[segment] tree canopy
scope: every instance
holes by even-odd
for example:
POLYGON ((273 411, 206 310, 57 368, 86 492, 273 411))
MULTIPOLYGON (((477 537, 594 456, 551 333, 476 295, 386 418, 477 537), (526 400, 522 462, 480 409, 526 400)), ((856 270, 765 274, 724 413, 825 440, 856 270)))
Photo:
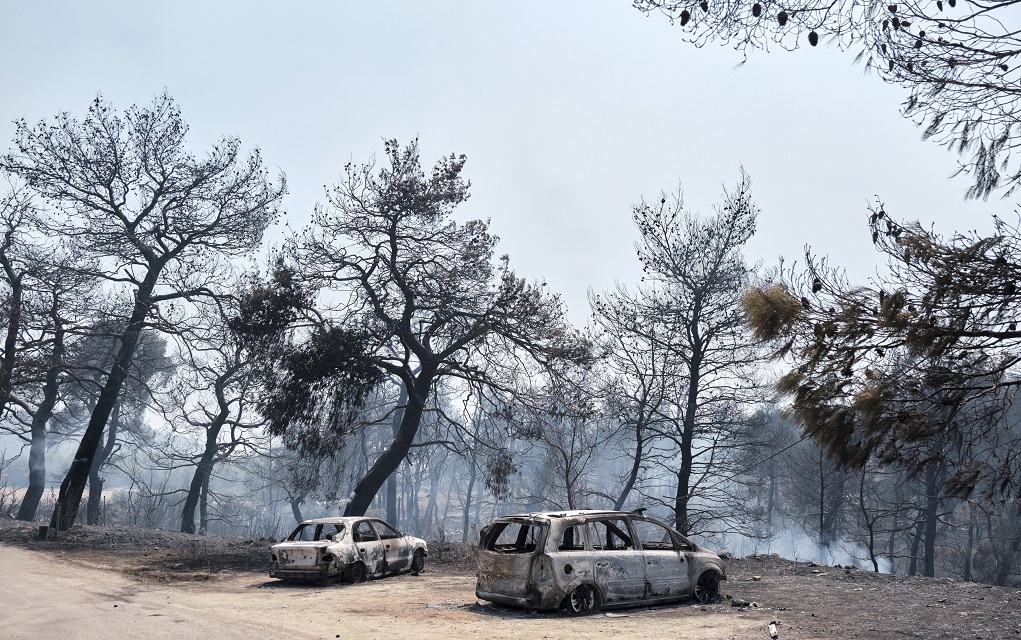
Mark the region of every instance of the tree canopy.
POLYGON ((1021 383, 1016 371, 1021 355, 1016 281, 1021 256, 1017 226, 996 219, 996 233, 986 237, 973 233, 944 238, 916 223, 895 222, 878 203, 868 219, 877 248, 887 259, 889 275, 869 286, 851 286, 839 271, 810 256, 807 270, 799 274, 788 270, 769 285, 746 291, 743 306, 757 335, 776 344, 778 354, 793 365, 777 386, 793 400, 792 409, 810 434, 842 464, 861 467, 873 456, 882 462, 903 465, 918 472, 936 460, 957 456, 959 462, 947 483, 957 494, 968 494, 977 488, 992 494, 1016 494, 1020 471, 1011 452, 1019 447, 1010 430, 1004 430, 1003 419, 1021 383))
POLYGON ((66 112, 32 126, 23 120, 16 122, 15 150, 0 157, 0 168, 22 182, 48 207, 47 216, 40 218, 43 231, 62 240, 90 261, 81 266, 86 275, 109 286, 130 289, 131 301, 119 315, 123 322, 116 353, 107 365, 105 381, 68 474, 62 484, 54 525, 65 529, 74 521, 95 452, 129 371, 141 333, 149 325, 165 330, 174 328, 175 303, 215 296, 230 267, 229 258, 247 254, 261 243, 264 230, 279 214, 279 202, 286 190, 282 174, 277 185, 270 180, 257 150, 244 157, 239 139, 226 137, 213 145, 203 157, 197 157, 186 146, 187 127, 174 100, 164 92, 147 105, 135 105, 120 113, 98 96, 81 121, 66 112))
POLYGON ((906 88, 910 92, 903 104, 903 114, 923 126, 925 135, 964 155, 960 170, 974 180, 966 195, 984 198, 1000 188, 1008 196, 1021 181, 1021 165, 1011 155, 1021 144, 1021 30, 1021 3, 1017 0, 783 0, 634 0, 634 5, 645 13, 660 11, 681 27, 684 37, 698 46, 714 41, 732 45, 739 50, 769 49, 772 44, 787 50, 827 42, 858 53, 856 57, 883 80, 906 88))
POLYGON ((466 392, 512 391, 530 366, 549 367, 564 359, 585 359, 588 346, 565 320, 560 298, 545 291, 545 285, 527 283, 510 269, 508 256, 493 259, 497 240, 483 220, 456 221, 453 210, 467 200, 469 183, 461 176, 466 157, 451 155, 439 160, 428 175, 421 167, 417 141, 403 147, 392 139, 385 144, 386 166, 349 164, 308 227, 288 241, 270 284, 258 285, 237 324, 247 335, 266 336, 261 352, 272 375, 263 407, 275 431, 290 432, 297 446, 318 444, 324 435, 356 428, 362 399, 384 379, 396 379, 408 393, 394 441, 361 479, 347 508, 349 514, 362 514, 381 486, 410 451, 434 384, 443 379, 460 382, 466 392))

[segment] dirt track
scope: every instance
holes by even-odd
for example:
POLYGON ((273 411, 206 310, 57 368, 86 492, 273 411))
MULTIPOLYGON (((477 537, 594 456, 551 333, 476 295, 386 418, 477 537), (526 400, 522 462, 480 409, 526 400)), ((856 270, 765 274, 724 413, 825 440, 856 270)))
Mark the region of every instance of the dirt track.
POLYGON ((268 579, 262 570, 269 541, 201 537, 150 530, 83 527, 58 540, 36 541, 31 527, 0 522, 0 638, 245 638, 465 638, 700 638, 768 639, 767 624, 777 620, 780 640, 819 638, 884 640, 888 638, 1021 638, 1021 590, 947 580, 878 575, 853 569, 817 567, 766 556, 729 561, 730 580, 723 584, 724 593, 760 606, 734 607, 728 599, 706 607, 690 604, 628 610, 579 618, 490 606, 476 602, 470 561, 436 552, 429 570, 419 577, 400 576, 357 585, 290 586, 268 579))
POLYGON ((400 638, 590 638, 595 636, 639 638, 677 637, 681 628, 692 638, 734 638, 761 637, 768 613, 741 615, 706 612, 691 606, 572 619, 553 614, 530 614, 478 606, 473 594, 474 579, 465 575, 400 576, 359 585, 322 587, 287 586, 250 573, 223 575, 207 582, 147 583, 103 569, 59 561, 31 551, 0 545, 0 602, 0 636, 7 638, 226 638, 400 638))

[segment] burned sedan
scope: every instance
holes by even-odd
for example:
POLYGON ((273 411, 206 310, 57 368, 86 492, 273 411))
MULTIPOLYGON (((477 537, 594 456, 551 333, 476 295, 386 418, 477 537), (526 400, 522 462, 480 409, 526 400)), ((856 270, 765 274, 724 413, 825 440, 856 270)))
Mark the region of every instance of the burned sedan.
POLYGON ((570 613, 581 614, 604 608, 652 604, 694 598, 705 603, 718 594, 720 581, 726 579, 725 566, 717 554, 696 545, 673 529, 636 511, 626 512, 580 510, 523 514, 499 518, 481 531, 476 592, 478 598, 499 603, 538 609, 566 608, 570 613))
POLYGON ((423 569, 427 555, 426 542, 420 538, 404 535, 382 520, 365 517, 340 517, 308 520, 300 524, 286 539, 271 548, 269 574, 274 578, 296 581, 320 581, 338 579, 356 583, 371 578, 403 572, 419 573, 423 569))

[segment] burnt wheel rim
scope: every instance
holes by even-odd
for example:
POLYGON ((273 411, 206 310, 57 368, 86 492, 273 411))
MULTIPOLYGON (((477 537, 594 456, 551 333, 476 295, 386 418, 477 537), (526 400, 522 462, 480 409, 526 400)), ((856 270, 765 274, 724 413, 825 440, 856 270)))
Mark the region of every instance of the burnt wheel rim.
POLYGON ((416 574, 422 571, 424 567, 425 563, 425 558, 424 554, 420 551, 416 551, 413 557, 413 560, 411 566, 411 571, 416 574))
POLYGON ((353 583, 360 583, 365 581, 366 574, 364 565, 360 563, 355 563, 350 570, 350 581, 353 583))
POLYGON ((696 600, 702 604, 707 604, 718 595, 719 587, 719 580, 716 574, 707 573, 700 576, 694 590, 694 596, 696 600))
POLYGON ((596 606, 596 597, 595 592, 589 585, 581 585, 572 591, 568 597, 568 607, 571 612, 577 614, 589 613, 595 610, 596 606))

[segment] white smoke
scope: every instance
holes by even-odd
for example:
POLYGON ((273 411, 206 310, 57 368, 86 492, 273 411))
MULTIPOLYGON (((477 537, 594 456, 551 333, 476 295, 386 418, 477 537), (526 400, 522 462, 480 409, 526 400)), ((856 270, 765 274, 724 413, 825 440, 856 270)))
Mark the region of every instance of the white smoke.
MULTIPOLYGON (((726 534, 721 537, 722 547, 738 557, 760 554, 776 554, 787 559, 802 562, 816 561, 828 565, 852 566, 867 571, 873 571, 874 567, 866 546, 844 539, 838 539, 828 546, 823 546, 815 539, 802 532, 789 530, 779 533, 770 539, 758 539, 736 534, 726 534)), ((890 560, 877 552, 876 560, 881 573, 892 573, 893 564, 890 560)))

